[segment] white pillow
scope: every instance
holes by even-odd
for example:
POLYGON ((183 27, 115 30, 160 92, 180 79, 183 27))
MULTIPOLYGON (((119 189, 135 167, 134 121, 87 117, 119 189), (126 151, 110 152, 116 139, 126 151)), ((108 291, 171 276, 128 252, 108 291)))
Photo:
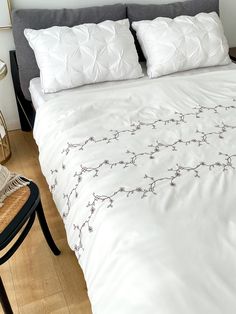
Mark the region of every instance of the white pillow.
POLYGON ((210 13, 200 13, 194 17, 186 16, 180 16, 173 19, 160 17, 150 21, 133 22, 132 27, 137 31, 137 37, 147 61, 147 72, 149 77, 153 78, 172 73, 196 68, 220 65, 225 65, 231 62, 228 54, 229 48, 223 29, 222 24, 216 12, 210 13))
POLYGON ((138 56, 135 47, 133 37, 129 29, 129 21, 127 19, 118 21, 107 21, 97 24, 83 24, 71 28, 67 27, 59 27, 57 26, 46 29, 37 30, 25 29, 24 34, 35 54, 36 60, 40 70, 40 75, 42 87, 45 93, 55 92, 63 89, 67 89, 86 84, 99 82, 139 78, 143 76, 141 67, 138 61, 138 56))

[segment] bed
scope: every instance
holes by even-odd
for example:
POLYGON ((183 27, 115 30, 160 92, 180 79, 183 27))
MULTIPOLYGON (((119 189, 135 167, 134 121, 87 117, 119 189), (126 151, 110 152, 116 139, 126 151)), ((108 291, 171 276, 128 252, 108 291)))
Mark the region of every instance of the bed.
POLYGON ((57 207, 64 222, 69 245, 74 251, 83 270, 94 314, 105 314, 194 313, 198 314, 223 313, 232 314, 236 312, 236 222, 235 199, 236 173, 236 67, 233 63, 228 65, 185 71, 150 80, 145 73, 142 78, 125 81, 100 83, 47 95, 43 94, 39 78, 33 77, 30 81, 30 91, 36 114, 33 133, 40 152, 40 163, 57 207))

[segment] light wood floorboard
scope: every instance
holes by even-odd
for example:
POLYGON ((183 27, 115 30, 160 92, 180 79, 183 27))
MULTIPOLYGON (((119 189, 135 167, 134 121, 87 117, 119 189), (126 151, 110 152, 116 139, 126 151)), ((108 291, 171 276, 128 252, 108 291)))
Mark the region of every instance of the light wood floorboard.
MULTIPOLYGON (((38 150, 31 133, 19 131, 10 132, 10 138, 12 149, 12 156, 6 165, 9 169, 32 179, 39 187, 46 218, 55 241, 62 252, 60 256, 57 257, 53 255, 44 239, 37 218, 29 234, 19 249, 9 261, 0 267, 0 272, 12 306, 14 313, 26 314, 43 313, 59 313, 92 314, 91 309, 87 294, 87 290, 82 271, 74 254, 69 247, 67 243, 64 226, 53 201, 45 179, 41 172, 38 160, 38 150)), ((0 313, 2 313, 1 305, 0 307, 0 313)))

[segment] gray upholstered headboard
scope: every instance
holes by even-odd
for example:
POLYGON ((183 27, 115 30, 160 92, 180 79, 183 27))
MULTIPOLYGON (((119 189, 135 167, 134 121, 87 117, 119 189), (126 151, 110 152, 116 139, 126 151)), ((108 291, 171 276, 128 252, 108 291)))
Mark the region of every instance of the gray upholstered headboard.
MULTIPOLYGON (((173 18, 180 15, 195 15, 201 12, 208 12, 215 11, 219 14, 219 0, 187 0, 187 1, 168 4, 150 5, 126 4, 128 5, 120 4, 78 9, 46 10, 17 10, 13 11, 12 19, 13 21, 13 33, 16 49, 16 53, 19 69, 20 80, 21 88, 26 99, 30 100, 30 94, 28 89, 30 80, 35 77, 39 76, 39 71, 34 54, 23 34, 25 28, 41 29, 57 25, 60 26, 72 26, 84 23, 98 23, 107 20, 120 20, 128 17, 131 22, 146 19, 153 19, 159 16, 169 17, 173 18)), ((141 60, 144 59, 140 48, 137 42, 136 43, 137 49, 141 60)))

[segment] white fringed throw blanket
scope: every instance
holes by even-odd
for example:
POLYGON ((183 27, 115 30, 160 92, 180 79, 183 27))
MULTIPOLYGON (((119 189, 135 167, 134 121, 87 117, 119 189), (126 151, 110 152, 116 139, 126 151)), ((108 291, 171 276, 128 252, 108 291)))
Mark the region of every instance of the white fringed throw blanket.
POLYGON ((3 205, 3 202, 6 198, 7 197, 20 188, 29 184, 29 182, 24 181, 21 176, 15 173, 10 172, 7 168, 1 165, 0 166, 0 207, 4 206, 3 205))

